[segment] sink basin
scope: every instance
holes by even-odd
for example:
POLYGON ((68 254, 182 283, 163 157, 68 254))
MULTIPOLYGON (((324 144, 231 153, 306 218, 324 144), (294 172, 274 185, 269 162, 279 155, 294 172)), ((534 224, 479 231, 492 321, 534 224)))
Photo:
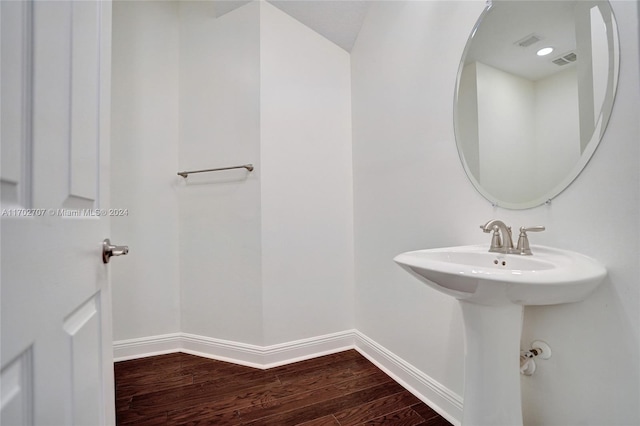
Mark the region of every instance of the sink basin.
POLYGON ((393 260, 429 286, 457 299, 460 304, 465 330, 465 377, 462 425, 502 425, 523 426, 519 365, 520 345, 524 305, 545 305, 575 302, 585 299, 606 276, 606 269, 595 260, 574 252, 541 246, 532 246, 532 256, 488 252, 487 244, 413 251, 398 255, 393 260))
POLYGON ((545 305, 575 302, 583 300, 596 288, 606 275, 606 270, 600 263, 593 259, 575 252, 542 246, 532 246, 533 256, 523 256, 515 254, 489 253, 486 244, 412 251, 395 256, 394 261, 415 276, 430 286, 457 299, 484 305, 545 305))

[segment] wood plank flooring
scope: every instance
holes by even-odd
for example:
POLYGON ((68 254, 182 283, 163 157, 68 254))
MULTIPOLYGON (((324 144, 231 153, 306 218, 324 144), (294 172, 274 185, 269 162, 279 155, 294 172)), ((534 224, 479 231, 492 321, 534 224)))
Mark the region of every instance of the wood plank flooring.
POLYGON ((354 349, 343 352, 266 370, 262 370, 180 353, 171 354, 115 363, 117 425, 294 425, 317 426, 340 425, 408 425, 450 426, 448 422, 372 364, 354 349))

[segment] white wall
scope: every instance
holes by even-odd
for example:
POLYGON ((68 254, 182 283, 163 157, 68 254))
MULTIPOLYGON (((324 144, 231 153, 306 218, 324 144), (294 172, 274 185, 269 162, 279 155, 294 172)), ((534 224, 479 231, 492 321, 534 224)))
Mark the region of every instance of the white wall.
POLYGON ((539 197, 543 196, 566 178, 568 170, 572 170, 579 161, 581 153, 579 112, 576 67, 572 67, 535 82, 535 121, 534 125, 536 149, 534 155, 535 167, 533 181, 537 184, 536 193, 539 197), (573 140, 575 143, 566 143, 573 140))
MULTIPOLYGON (((512 200, 516 203, 527 201, 533 198, 538 198, 541 194, 524 192, 520 189, 534 180, 536 167, 516 166, 528 159, 535 159, 535 119, 535 84, 527 79, 498 69, 477 61, 476 65, 477 85, 480 182, 482 186, 490 190, 486 191, 497 200, 512 200)), ((532 191, 537 189, 534 185, 532 191)))
POLYGON ((372 3, 352 53, 353 148, 356 308, 356 328, 456 393, 462 396, 463 373, 463 332, 460 310, 453 299, 427 287, 410 276, 391 260, 396 254, 413 249, 466 244, 476 235, 476 243, 486 239, 477 226, 491 218, 490 208, 468 181, 458 158, 453 135, 452 102, 458 65, 469 32, 485 3, 477 2, 388 2, 372 3))
POLYGON ((177 2, 134 2, 118 1, 113 3, 112 111, 111 188, 112 207, 128 209, 129 216, 112 219, 112 243, 130 245, 130 255, 118 259, 110 268, 113 292, 114 322, 113 332, 115 341, 179 331, 178 244, 178 208, 173 183, 178 165, 178 37, 177 2))
POLYGON ((351 163, 351 114, 350 59, 348 53, 266 2, 261 2, 260 39, 261 104, 262 274, 264 297, 264 332, 266 344, 273 344, 330 333, 352 328, 353 238, 353 209, 351 163))
POLYGON ((638 5, 634 2, 613 2, 621 38, 621 63, 619 89, 608 129, 599 148, 581 177, 550 205, 519 212, 493 208, 468 183, 457 156, 452 125, 453 93, 458 65, 467 37, 485 5, 481 0, 470 2, 373 2, 352 54, 354 193, 355 204, 356 328, 461 396, 463 381, 463 331, 457 304, 417 281, 390 261, 395 254, 412 249, 490 242, 477 226, 490 218, 499 218, 514 226, 544 224, 548 231, 532 236, 532 244, 544 244, 575 250, 597 258, 606 265, 610 274, 602 286, 585 302, 567 305, 525 308, 523 348, 536 338, 547 341, 554 351, 551 360, 539 362, 535 376, 522 378, 525 424, 553 424, 627 425, 640 423, 639 336, 640 316, 639 209, 638 92, 638 5))
POLYGON ((211 2, 183 2, 116 2, 114 20, 118 34, 114 49, 114 205, 130 209, 130 217, 114 220, 114 241, 130 243, 131 255, 114 269, 114 287, 127 283, 115 291, 115 339, 146 339, 177 332, 259 346, 278 344, 346 330, 353 328, 353 205, 351 170, 350 61, 348 53, 267 3, 254 2, 218 17, 211 2), (238 170, 178 177, 176 171, 220 167, 253 163, 255 171, 238 170))
POLYGON ((458 107, 456 111, 457 116, 454 123, 464 123, 461 125, 457 125, 455 129, 456 135, 461 149, 464 153, 464 161, 466 164, 466 170, 470 178, 477 182, 481 181, 479 158, 480 154, 479 149, 478 103, 477 92, 476 61, 465 65, 460 74, 458 88, 456 95, 458 107))
POLYGON ((262 344, 262 317, 260 185, 261 168, 260 151, 260 78, 259 4, 253 3, 216 18, 210 2, 187 1, 180 4, 180 170, 196 170, 252 163, 256 168, 251 174, 243 169, 231 171, 190 175, 186 181, 176 176, 179 181, 180 277, 182 332, 254 344, 262 344))

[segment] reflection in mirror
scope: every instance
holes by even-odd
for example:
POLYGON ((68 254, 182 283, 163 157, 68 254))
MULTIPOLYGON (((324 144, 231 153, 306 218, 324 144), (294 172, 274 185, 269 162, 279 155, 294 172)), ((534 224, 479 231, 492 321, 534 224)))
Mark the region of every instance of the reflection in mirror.
POLYGON ((456 137, 459 153, 469 178, 483 196, 496 205, 514 209, 530 208, 544 203, 562 192, 577 176, 589 160, 601 138, 610 115, 617 84, 619 53, 616 23, 609 3, 605 1, 507 1, 495 1, 485 9, 467 43, 459 69, 454 114, 456 137))

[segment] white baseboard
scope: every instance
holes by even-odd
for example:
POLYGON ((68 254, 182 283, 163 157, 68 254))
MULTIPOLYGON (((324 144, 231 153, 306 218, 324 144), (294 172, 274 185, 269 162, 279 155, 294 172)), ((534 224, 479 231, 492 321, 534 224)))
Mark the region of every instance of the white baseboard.
POLYGON ((355 335, 355 349, 388 375, 454 425, 460 425, 462 417, 462 397, 377 343, 356 330, 355 335))
POLYGON ((183 333, 183 342, 182 351, 187 353, 216 359, 257 368, 264 369, 338 352, 353 348, 353 331, 344 331, 336 333, 269 346, 259 346, 211 338, 183 333))
POLYGON ((114 362, 175 352, 182 352, 257 368, 264 369, 338 352, 354 348, 354 329, 270 346, 261 346, 185 333, 175 333, 114 342, 114 362))
POLYGON ((459 426, 462 416, 462 397, 356 330, 345 331, 269 346, 260 346, 184 333, 176 333, 114 342, 114 360, 119 361, 175 352, 182 352, 257 368, 264 369, 351 349, 355 349, 387 374, 453 424, 459 426))
POLYGON ((132 339, 116 341, 113 343, 114 351, 114 361, 116 362, 176 352, 180 352, 182 345, 182 333, 172 333, 170 334, 158 335, 154 336, 132 339))

